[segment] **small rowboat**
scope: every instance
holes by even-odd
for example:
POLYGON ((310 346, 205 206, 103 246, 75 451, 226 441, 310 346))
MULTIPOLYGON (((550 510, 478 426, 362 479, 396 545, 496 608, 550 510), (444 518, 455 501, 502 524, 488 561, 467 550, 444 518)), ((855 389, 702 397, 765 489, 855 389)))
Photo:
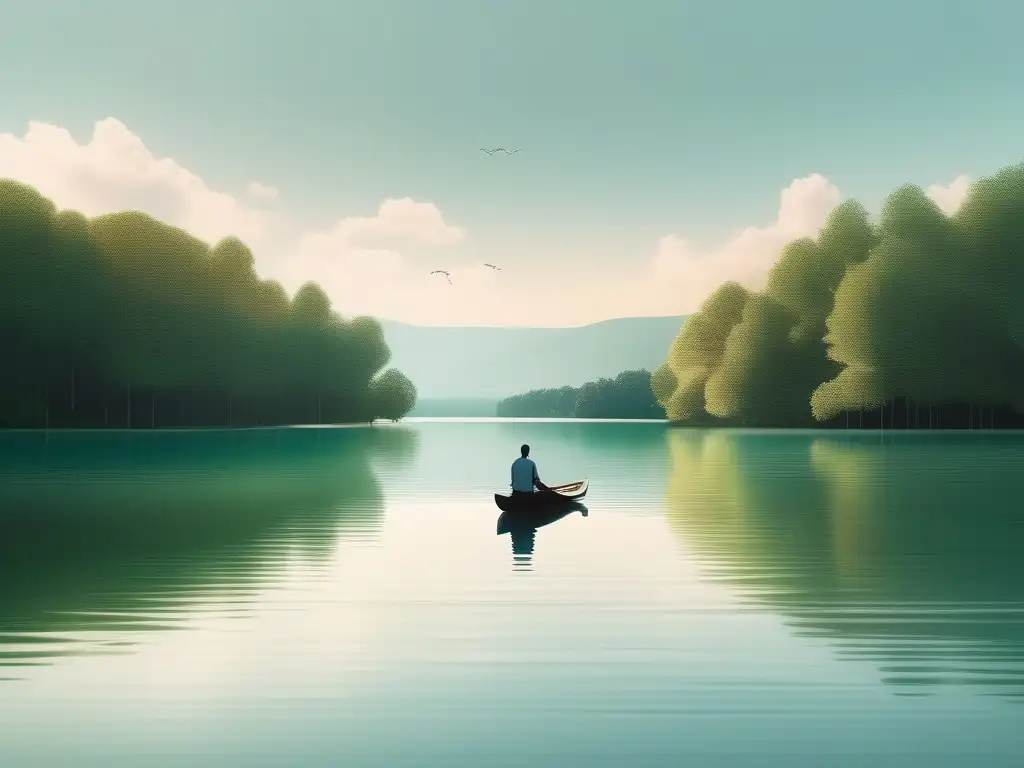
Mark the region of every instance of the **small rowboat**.
POLYGON ((495 503, 503 511, 526 511, 553 507, 582 500, 588 491, 589 481, 586 479, 559 486, 549 487, 549 490, 520 495, 494 494, 495 503))

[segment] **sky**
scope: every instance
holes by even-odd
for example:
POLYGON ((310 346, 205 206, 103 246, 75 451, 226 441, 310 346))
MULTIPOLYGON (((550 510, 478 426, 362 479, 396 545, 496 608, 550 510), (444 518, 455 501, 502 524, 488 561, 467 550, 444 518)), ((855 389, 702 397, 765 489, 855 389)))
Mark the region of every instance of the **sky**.
POLYGON ((0 175, 33 184, 59 206, 93 215, 130 208, 144 211, 212 242, 236 234, 252 248, 259 274, 293 291, 306 281, 318 281, 344 316, 364 314, 425 325, 574 326, 614 317, 688 314, 728 278, 757 289, 786 241, 817 232, 834 205, 851 196, 876 212, 887 194, 906 182, 921 185, 947 212, 955 209, 973 179, 1024 160, 1024 50, 1019 45, 1024 3, 987 0, 938 5, 922 0, 749 0, 516 0, 248 0, 181 0, 163 4, 121 0, 0 2, 0 175), (481 153, 494 146, 522 149, 514 155, 481 153))

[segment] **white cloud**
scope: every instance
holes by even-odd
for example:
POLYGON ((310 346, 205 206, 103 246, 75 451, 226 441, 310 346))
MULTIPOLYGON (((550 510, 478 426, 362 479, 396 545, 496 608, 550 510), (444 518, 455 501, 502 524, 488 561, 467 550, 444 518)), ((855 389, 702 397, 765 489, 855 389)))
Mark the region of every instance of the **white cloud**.
POLYGON ((247 185, 246 190, 247 194, 254 198, 266 200, 278 198, 279 194, 279 190, 272 186, 265 185, 257 181, 253 181, 247 185))
POLYGON ((279 280, 292 292, 306 280, 316 280, 331 297, 337 309, 345 315, 376 314, 393 318, 408 317, 425 306, 443 307, 456 315, 466 309, 466 297, 479 296, 475 291, 493 282, 493 271, 482 266, 451 266, 450 255, 443 248, 460 242, 466 237, 464 228, 447 224, 436 205, 407 198, 384 200, 375 216, 356 216, 343 218, 327 231, 311 232, 304 235, 286 257, 275 264, 268 264, 267 275, 279 280), (436 269, 446 269, 452 278, 450 285, 443 275, 429 274, 436 269), (399 241, 405 246, 401 252, 383 245, 399 241))
POLYGON ((436 204, 406 198, 387 198, 380 205, 375 215, 344 217, 327 230, 306 232, 282 259, 267 262, 263 274, 278 280, 291 292, 308 280, 315 280, 324 288, 339 311, 346 316, 372 314, 392 318, 404 318, 437 315, 430 309, 441 307, 456 316, 466 310, 466 296, 475 296, 473 289, 485 284, 489 277, 476 268, 451 265, 451 254, 444 249, 465 240, 465 228, 448 224, 436 204), (451 273, 452 285, 442 275, 429 275, 433 269, 446 269, 451 273))
POLYGON ((314 232, 304 235, 298 246, 299 253, 329 257, 333 254, 344 254, 364 249, 375 244, 398 241, 432 245, 444 245, 458 243, 466 236, 463 228, 446 224, 438 207, 432 203, 417 202, 410 198, 386 199, 380 206, 377 214, 373 216, 353 216, 340 219, 328 232, 314 232))
POLYGON ((169 158, 158 158, 146 147, 141 138, 116 119, 108 118, 96 123, 90 141, 80 144, 66 129, 36 121, 30 122, 26 133, 20 137, 10 133, 0 133, 0 178, 9 177, 33 185, 59 207, 77 210, 90 216, 130 209, 139 210, 184 229, 206 240, 215 241, 232 234, 256 247, 263 240, 273 220, 267 212, 249 206, 228 194, 211 190, 201 178, 169 158))
POLYGON ((967 196, 972 181, 968 175, 960 175, 947 185, 933 184, 927 187, 926 192, 927 196, 931 198, 946 215, 951 215, 957 211, 967 196))
POLYGON ((410 197, 390 198, 382 202, 375 216, 354 216, 343 218, 328 232, 309 236, 316 241, 318 248, 330 247, 344 249, 400 240, 439 245, 453 244, 464 240, 465 230, 460 227, 448 225, 437 206, 428 202, 417 202, 410 197))
POLYGON ((787 243, 802 236, 815 236, 825 223, 831 210, 843 200, 838 188, 820 174, 812 174, 795 180, 780 193, 779 209, 775 222, 765 227, 748 227, 737 234, 720 248, 705 252, 694 249, 687 240, 676 235, 668 235, 659 240, 653 259, 653 285, 649 289, 654 303, 666 314, 695 312, 705 298, 724 282, 734 280, 754 290, 759 290, 764 286, 768 272, 787 243))

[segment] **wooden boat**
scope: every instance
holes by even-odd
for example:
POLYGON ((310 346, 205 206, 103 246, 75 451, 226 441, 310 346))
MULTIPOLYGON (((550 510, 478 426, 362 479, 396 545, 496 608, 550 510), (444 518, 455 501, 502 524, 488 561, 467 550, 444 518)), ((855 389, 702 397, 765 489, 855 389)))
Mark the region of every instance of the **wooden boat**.
POLYGON ((582 500, 588 491, 589 481, 586 479, 559 486, 552 486, 546 491, 538 491, 528 495, 494 494, 495 503, 503 511, 524 511, 550 508, 582 500))

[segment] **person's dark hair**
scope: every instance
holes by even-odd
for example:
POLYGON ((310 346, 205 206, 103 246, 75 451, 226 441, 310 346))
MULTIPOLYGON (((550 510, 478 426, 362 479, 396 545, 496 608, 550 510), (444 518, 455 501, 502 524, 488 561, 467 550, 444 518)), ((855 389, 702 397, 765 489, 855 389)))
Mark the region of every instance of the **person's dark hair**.
POLYGON ((521 447, 521 457, 528 457, 530 450, 530 446, 527 444, 523 444, 521 447))

